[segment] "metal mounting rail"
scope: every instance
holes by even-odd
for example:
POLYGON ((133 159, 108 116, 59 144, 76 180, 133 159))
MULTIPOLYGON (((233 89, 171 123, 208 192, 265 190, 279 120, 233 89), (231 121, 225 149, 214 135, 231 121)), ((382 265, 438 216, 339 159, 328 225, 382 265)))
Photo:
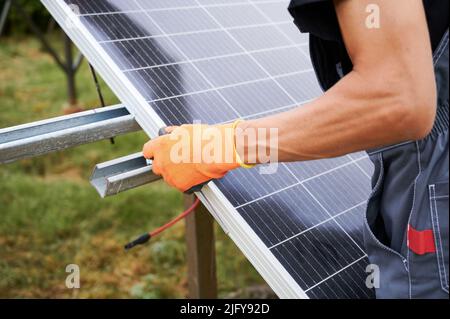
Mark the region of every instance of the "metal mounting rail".
POLYGON ((84 144, 106 139, 127 133, 142 130, 134 118, 123 105, 115 105, 74 114, 17 126, 8 128, 0 129, 0 164, 8 163, 22 159, 45 154, 84 144))
POLYGON ((161 179, 161 177, 154 174, 153 175, 151 163, 145 159, 141 153, 137 153, 132 155, 127 156, 100 164, 97 164, 90 179, 91 183, 99 193, 102 198, 109 196, 115 195, 121 192, 135 188, 161 179))
MULTIPOLYGON (((76 146, 114 137, 123 134, 141 130, 141 128, 123 105, 111 106, 26 124, 8 128, 0 129, 0 164, 11 162, 26 158, 42 155, 76 146)), ((139 153, 131 155, 96 165, 91 178, 91 183, 99 193, 101 197, 109 196, 147 184, 160 179, 162 177, 152 174, 151 164, 139 153)))

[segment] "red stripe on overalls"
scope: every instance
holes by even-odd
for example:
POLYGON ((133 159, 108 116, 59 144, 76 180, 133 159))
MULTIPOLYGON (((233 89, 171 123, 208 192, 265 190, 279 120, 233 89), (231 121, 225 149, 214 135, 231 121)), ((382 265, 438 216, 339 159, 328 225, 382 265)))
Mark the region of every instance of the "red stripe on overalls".
POLYGON ((435 253, 436 250, 433 231, 431 229, 427 230, 419 231, 415 229, 409 225, 408 228, 408 246, 410 250, 419 255, 423 255, 429 253, 435 253))

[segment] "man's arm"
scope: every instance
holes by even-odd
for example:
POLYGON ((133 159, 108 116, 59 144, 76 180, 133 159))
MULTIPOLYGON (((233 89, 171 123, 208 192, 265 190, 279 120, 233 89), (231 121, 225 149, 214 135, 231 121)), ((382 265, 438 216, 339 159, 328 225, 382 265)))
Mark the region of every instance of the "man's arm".
MULTIPOLYGON (((410 140, 417 140, 426 136, 432 128, 435 116, 436 92, 429 35, 422 0, 335 0, 335 6, 344 40, 355 69, 321 97, 309 104, 291 111, 265 118, 242 123, 239 127, 245 130, 249 128, 279 128, 279 161, 294 161, 333 157, 359 151, 410 140), (379 29, 368 29, 365 23, 368 14, 365 7, 370 4, 376 4, 380 7, 381 24, 379 29)), ((240 154, 242 158, 257 158, 255 154, 247 154, 257 148, 252 145, 244 145, 245 154, 240 154)))
POLYGON ((235 130, 237 123, 204 128, 211 141, 196 140, 194 132, 199 129, 200 125, 187 125, 177 128, 170 134, 148 142, 144 147, 144 156, 153 159, 154 172, 161 175, 171 185, 183 191, 214 178, 219 178, 249 159, 264 162, 268 159, 257 159, 261 149, 274 156, 270 141, 266 141, 266 137, 255 139, 245 139, 245 135, 251 136, 261 128, 279 128, 277 160, 283 162, 335 157, 353 152, 425 137, 431 130, 435 116, 436 92, 429 35, 422 0, 335 0, 336 9, 346 46, 355 68, 321 97, 311 103, 288 112, 257 120, 243 122, 238 126, 245 131, 235 130), (173 161, 173 150, 179 150, 175 135, 183 136, 184 131, 186 149, 203 154, 211 154, 211 145, 215 146, 213 154, 232 154, 229 161, 220 160, 211 162, 203 159, 198 163, 190 159, 184 162, 173 161), (381 29, 368 29, 365 24, 367 16, 366 7, 369 2, 379 6, 381 14, 381 29), (225 132, 231 128, 231 134, 208 134, 214 131, 225 132))

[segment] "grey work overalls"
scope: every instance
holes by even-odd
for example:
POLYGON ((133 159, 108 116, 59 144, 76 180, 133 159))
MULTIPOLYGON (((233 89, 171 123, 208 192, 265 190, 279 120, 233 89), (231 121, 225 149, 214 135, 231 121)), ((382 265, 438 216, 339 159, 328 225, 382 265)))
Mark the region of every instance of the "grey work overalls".
POLYGON ((380 271, 380 287, 376 290, 377 298, 448 298, 449 274, 448 260, 449 248, 448 244, 449 236, 449 137, 448 132, 449 118, 449 35, 448 29, 433 55, 438 94, 437 115, 431 134, 423 140, 401 144, 368 152, 375 166, 375 173, 373 179, 373 191, 368 204, 364 235, 364 241, 370 262, 378 266, 380 271))

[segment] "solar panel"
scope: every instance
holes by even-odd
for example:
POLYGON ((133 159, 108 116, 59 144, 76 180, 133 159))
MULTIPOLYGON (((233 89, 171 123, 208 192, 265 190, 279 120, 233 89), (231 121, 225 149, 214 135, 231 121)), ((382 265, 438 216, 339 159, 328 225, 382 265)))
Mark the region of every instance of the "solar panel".
MULTIPOLYGON (((161 126, 189 123, 196 120, 212 124, 227 122, 237 118, 251 119, 301 106, 321 94, 309 57, 307 35, 299 34, 287 11, 287 0, 41 0, 129 110, 149 136, 154 137, 161 126)), ((222 180, 211 183, 198 194, 215 218, 279 296, 285 298, 373 298, 373 291, 365 286, 367 258, 362 242, 363 217, 370 188, 371 165, 366 154, 358 153, 333 159, 300 163, 280 164, 276 174, 264 175, 258 170, 235 170, 222 180)))

